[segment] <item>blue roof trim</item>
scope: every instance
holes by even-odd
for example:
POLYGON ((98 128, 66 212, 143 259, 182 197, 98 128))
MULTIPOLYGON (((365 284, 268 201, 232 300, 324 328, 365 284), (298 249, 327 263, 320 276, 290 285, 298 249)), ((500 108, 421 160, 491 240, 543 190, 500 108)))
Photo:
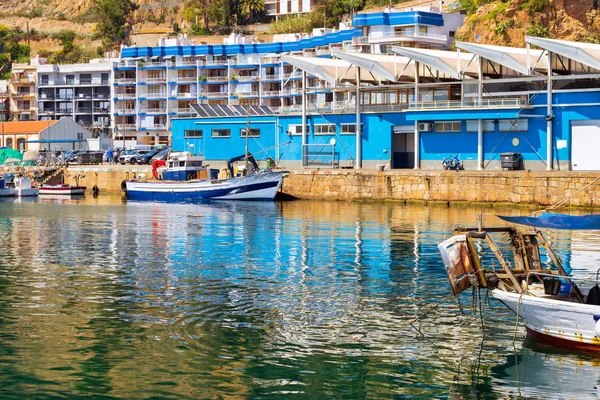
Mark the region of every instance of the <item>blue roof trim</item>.
POLYGON ((419 11, 407 11, 409 12, 385 13, 356 14, 351 24, 355 27, 364 27, 378 25, 410 25, 419 24, 435 26, 444 26, 442 14, 419 11))
POLYGON ((181 56, 204 55, 212 54, 217 55, 258 54, 278 53, 296 51, 300 51, 318 46, 326 46, 332 44, 336 44, 350 40, 354 37, 363 35, 360 29, 350 29, 342 31, 293 42, 270 43, 260 44, 207 45, 187 46, 166 46, 144 47, 133 47, 123 48, 121 52, 121 58, 130 58, 155 56, 160 57, 177 55, 181 56))

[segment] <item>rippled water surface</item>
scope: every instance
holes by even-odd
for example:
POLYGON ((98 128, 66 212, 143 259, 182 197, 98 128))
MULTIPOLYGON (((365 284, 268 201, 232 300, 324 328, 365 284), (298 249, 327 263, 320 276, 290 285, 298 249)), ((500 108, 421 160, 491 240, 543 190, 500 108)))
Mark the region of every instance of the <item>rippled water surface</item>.
MULTIPOLYGON (((514 316, 493 300, 484 306, 485 336, 478 313, 471 311, 472 293, 461 296, 464 315, 453 298, 416 324, 424 336, 411 327, 410 321, 450 293, 436 247, 456 225, 475 225, 478 209, 413 206, 398 204, 305 202, 265 203, 214 203, 202 205, 176 205, 125 202, 119 197, 106 196, 76 202, 36 201, 19 203, 13 200, 0 202, 0 398, 171 398, 175 399, 308 398, 449 398, 453 399, 556 398, 574 399, 597 398, 600 381, 600 359, 588 354, 562 353, 526 340, 523 325, 516 327, 514 316)), ((549 232, 549 236, 577 277, 587 277, 598 267, 599 235, 549 232)), ((496 224, 493 213, 517 214, 525 210, 484 210, 486 222, 496 224)))

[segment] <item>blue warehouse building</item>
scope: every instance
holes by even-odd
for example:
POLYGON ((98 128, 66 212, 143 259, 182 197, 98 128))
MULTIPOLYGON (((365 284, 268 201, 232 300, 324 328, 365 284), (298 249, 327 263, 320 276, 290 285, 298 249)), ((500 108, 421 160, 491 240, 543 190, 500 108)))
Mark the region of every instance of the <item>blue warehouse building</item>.
POLYGON ((287 168, 307 167, 402 168, 440 168, 443 157, 458 153, 468 169, 498 169, 502 167, 501 153, 514 157, 513 167, 535 170, 600 170, 600 158, 594 154, 600 142, 600 45, 527 37, 527 49, 464 43, 457 43, 458 52, 393 46, 390 54, 365 54, 347 51, 334 51, 329 59, 306 56, 282 56, 283 61, 301 71, 303 83, 311 77, 325 83, 333 92, 344 93, 338 102, 321 103, 308 98, 316 90, 308 87, 300 92, 303 103, 293 110, 245 107, 206 114, 195 112, 190 118, 173 118, 173 144, 175 148, 204 154, 208 160, 220 161, 244 153, 248 126, 249 130, 248 147, 258 160, 272 158, 287 168))

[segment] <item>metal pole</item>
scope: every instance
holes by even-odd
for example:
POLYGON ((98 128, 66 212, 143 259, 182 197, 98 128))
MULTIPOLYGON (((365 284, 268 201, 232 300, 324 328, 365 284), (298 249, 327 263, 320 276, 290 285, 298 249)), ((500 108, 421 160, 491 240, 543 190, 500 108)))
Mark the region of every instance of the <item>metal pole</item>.
MULTIPOLYGON (((484 164, 483 141, 483 121, 480 119, 477 120, 478 146, 477 170, 482 170, 484 164)), ((483 91, 482 67, 482 63, 481 56, 478 56, 478 97, 479 107, 481 107, 483 91)))
POLYGON ((307 134, 307 130, 306 126, 307 122, 307 104, 306 83, 307 79, 306 78, 306 71, 303 70, 302 73, 302 148, 301 155, 302 159, 301 163, 302 167, 306 167, 306 154, 307 134))
POLYGON ((249 101, 247 104, 246 110, 247 116, 245 138, 245 174, 248 175, 248 170, 249 164, 248 166, 249 150, 248 146, 249 126, 250 122, 249 117, 249 101))
POLYGON ((552 67, 551 62, 552 60, 550 51, 547 51, 547 61, 548 65, 547 72, 547 110, 546 114, 547 128, 547 165, 546 170, 553 170, 553 122, 552 99, 552 67))
MULTIPOLYGON (((414 130, 415 128, 414 137, 414 169, 420 169, 420 135, 418 127, 420 121, 415 121, 414 130)), ((413 102, 418 102, 419 96, 419 63, 415 61, 415 85, 413 102)))
POLYGON ((362 145, 361 122, 361 101, 360 80, 361 68, 355 65, 356 71, 356 100, 355 98, 356 106, 356 164, 355 169, 362 169, 362 145))

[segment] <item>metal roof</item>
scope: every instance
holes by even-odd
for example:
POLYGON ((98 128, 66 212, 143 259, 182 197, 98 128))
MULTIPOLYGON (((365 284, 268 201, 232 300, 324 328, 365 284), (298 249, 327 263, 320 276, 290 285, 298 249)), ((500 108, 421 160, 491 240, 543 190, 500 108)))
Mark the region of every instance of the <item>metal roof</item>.
POLYGON ((266 106, 231 105, 204 104, 190 104, 190 106, 199 117, 205 118, 220 117, 243 116, 255 116, 274 115, 273 111, 268 107, 266 106))
POLYGON ((362 57, 358 54, 335 51, 331 53, 335 57, 339 58, 357 66, 366 69, 370 72, 372 72, 384 79, 390 81, 396 81, 396 76, 376 61, 371 58, 366 57, 362 57))
POLYGON ((478 72, 478 61, 473 59, 473 54, 463 53, 448 51, 424 49, 412 48, 393 46, 392 51, 396 53, 409 58, 415 61, 426 65, 452 78, 459 80, 465 75, 473 76, 477 76, 478 72))
POLYGON ((560 40, 526 36, 525 41, 530 44, 549 51, 593 68, 599 70, 600 70, 600 45, 596 44, 575 42, 560 40))
POLYGON ((292 65, 297 68, 307 72, 309 74, 314 76, 335 86, 336 82, 335 76, 332 76, 328 71, 324 69, 320 62, 324 63, 324 58, 305 57, 295 56, 282 56, 282 61, 292 65))
POLYGON ((456 47, 469 52, 480 56, 483 58, 525 75, 529 75, 533 72, 530 70, 531 66, 536 66, 531 69, 543 70, 547 70, 547 59, 541 58, 543 51, 541 50, 530 49, 500 46, 460 42, 456 42, 456 47))

